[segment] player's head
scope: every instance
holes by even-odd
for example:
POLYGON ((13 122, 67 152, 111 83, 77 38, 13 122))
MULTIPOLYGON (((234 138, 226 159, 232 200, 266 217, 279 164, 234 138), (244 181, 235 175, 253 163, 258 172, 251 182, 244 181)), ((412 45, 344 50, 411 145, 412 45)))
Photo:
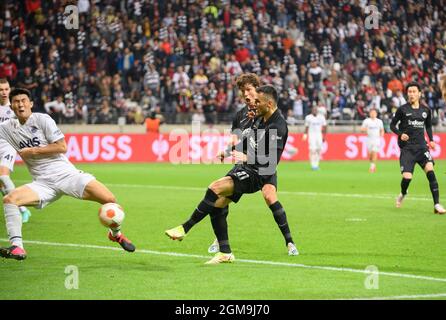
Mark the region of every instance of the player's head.
POLYGON ((375 108, 371 108, 373 109, 370 109, 369 114, 370 118, 374 119, 377 118, 377 114, 378 114, 376 109, 375 108))
POLYGON ((27 120, 32 113, 31 109, 32 109, 33 104, 30 91, 26 89, 22 88, 14 88, 10 93, 9 98, 11 102, 11 108, 19 120, 27 120))
POLYGON ((256 107, 257 111, 257 115, 262 116, 263 116, 269 112, 270 110, 273 111, 277 108, 278 94, 274 86, 270 85, 265 85, 258 88, 257 89, 256 107))
POLYGON ((414 82, 410 82, 406 87, 406 92, 408 97, 409 103, 413 104, 419 102, 419 101, 421 98, 421 87, 418 83, 414 82))
POLYGON ((9 83, 6 79, 2 78, 0 78, 0 105, 5 105, 8 103, 9 99, 10 87, 9 83))
POLYGON ((312 106, 311 113, 312 115, 316 116, 318 112, 318 109, 315 105, 313 108, 312 106))
POLYGON ((236 84, 240 92, 245 103, 251 108, 255 108, 256 92, 256 88, 260 87, 260 79, 256 74, 252 73, 244 73, 237 78, 236 84))

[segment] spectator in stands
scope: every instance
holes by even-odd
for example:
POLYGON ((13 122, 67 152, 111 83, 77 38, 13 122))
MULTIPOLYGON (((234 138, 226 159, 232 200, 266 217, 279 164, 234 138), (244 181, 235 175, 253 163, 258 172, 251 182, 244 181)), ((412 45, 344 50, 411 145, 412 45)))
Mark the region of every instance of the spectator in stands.
MULTIPOLYGON (((202 2, 109 0, 105 2, 82 0, 78 1, 80 28, 68 32, 64 25, 64 1, 28 0, 24 1, 6 0, 0 2, 0 77, 7 77, 12 86, 20 84, 32 87, 34 96, 43 103, 34 107, 45 113, 44 103, 55 100, 58 95, 73 92, 73 102, 82 97, 93 115, 88 121, 94 123, 100 114, 94 110, 106 98, 113 114, 124 116, 136 103, 139 107, 143 94, 149 88, 158 100, 162 112, 167 114, 167 122, 190 121, 190 116, 197 106, 192 104, 192 96, 198 88, 202 95, 206 86, 211 93, 211 82, 215 84, 215 104, 218 121, 229 121, 224 115, 223 96, 217 97, 222 87, 227 96, 227 109, 238 109, 238 102, 232 86, 234 77, 243 72, 253 72, 259 75, 265 83, 272 83, 278 88, 281 97, 291 101, 298 117, 306 115, 312 107, 321 101, 320 91, 334 94, 336 98, 322 99, 330 117, 343 117, 351 113, 358 119, 357 96, 361 95, 366 109, 381 103, 380 117, 388 116, 404 99, 403 88, 408 81, 416 81, 425 86, 426 103, 441 117, 445 103, 441 97, 436 74, 445 73, 446 41, 446 13, 442 1, 429 1, 423 14, 418 14, 422 8, 418 3, 386 0, 376 2, 379 12, 386 12, 378 30, 367 30, 364 26, 366 1, 257 1, 211 2, 202 8, 202 2), (126 102, 124 107, 114 101, 116 96, 126 102), (121 93, 114 95, 118 83, 121 87, 121 93), (180 117, 175 115, 177 110, 182 110, 180 117), (364 91, 364 82, 368 90, 364 91)), ((101 121, 117 119, 101 116, 101 121)))

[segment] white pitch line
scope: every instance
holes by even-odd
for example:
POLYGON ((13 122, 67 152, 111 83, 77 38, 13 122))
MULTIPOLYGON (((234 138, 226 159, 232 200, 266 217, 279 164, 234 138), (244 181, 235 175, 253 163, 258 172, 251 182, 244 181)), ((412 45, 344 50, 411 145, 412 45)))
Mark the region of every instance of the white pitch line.
POLYGON ((376 297, 370 297, 358 298, 340 299, 336 299, 339 300, 397 300, 410 299, 437 298, 446 297, 446 293, 438 293, 440 294, 435 294, 415 295, 404 295, 396 296, 376 297))
MULTIPOLYGON (((279 190, 278 193, 282 194, 300 196, 312 196, 317 197, 321 196, 332 197, 351 198, 368 199, 394 200, 397 198, 393 195, 385 194, 360 194, 340 193, 318 192, 309 192, 287 191, 283 191, 279 190)), ((154 189, 169 190, 192 191, 197 191, 204 192, 206 188, 202 187, 177 186, 155 185, 124 184, 114 184, 102 182, 108 187, 125 188, 131 188, 154 189)), ((432 201, 432 198, 408 196, 404 200, 417 201, 432 201)), ((21 183, 29 183, 29 180, 14 180, 21 183)))
MULTIPOLYGON (((326 266, 316 266, 292 263, 258 260, 242 259, 237 259, 236 262, 264 265, 280 266, 301 268, 310 269, 330 271, 355 273, 366 274, 370 274, 370 271, 359 269, 346 268, 326 266)), ((122 251, 121 248, 105 246, 91 245, 80 244, 62 243, 27 240, 23 243, 31 244, 52 246, 97 249, 117 251, 122 251)), ((446 282, 446 278, 435 278, 435 277, 389 272, 379 272, 379 275, 394 277, 405 278, 438 282, 446 282)), ((158 255, 181 257, 197 258, 202 259, 209 259, 209 256, 198 255, 169 252, 164 252, 142 249, 138 249, 134 252, 140 253, 158 255)), ((8 239, 0 239, 3 242, 8 242, 8 239)))

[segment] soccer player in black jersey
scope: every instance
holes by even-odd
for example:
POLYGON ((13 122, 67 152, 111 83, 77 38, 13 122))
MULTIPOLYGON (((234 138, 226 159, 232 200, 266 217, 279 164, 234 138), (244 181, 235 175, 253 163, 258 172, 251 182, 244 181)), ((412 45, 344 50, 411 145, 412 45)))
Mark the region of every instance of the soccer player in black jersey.
POLYGON ((434 203, 434 213, 444 214, 446 211, 439 202, 439 189, 437 180, 434 171, 434 161, 429 151, 429 147, 435 149, 436 145, 433 139, 431 117, 431 112, 429 108, 420 103, 421 91, 419 84, 415 83, 409 83, 406 87, 409 102, 397 109, 390 126, 392 131, 398 135, 398 143, 401 151, 400 158, 400 163, 402 176, 401 187, 401 191, 396 200, 396 207, 399 208, 407 194, 407 190, 412 178, 415 165, 418 163, 424 170, 428 179, 434 203), (425 128, 429 139, 429 145, 425 139, 425 128))
MULTIPOLYGON (((278 95, 276 90, 273 86, 268 85, 257 88, 256 106, 257 116, 250 130, 245 130, 243 138, 247 138, 247 144, 240 142, 232 153, 235 158, 239 163, 226 176, 212 183, 209 188, 204 199, 198 206, 210 213, 212 226, 219 243, 220 251, 206 264, 216 264, 235 261, 229 243, 226 216, 220 211, 231 202, 238 202, 243 194, 256 192, 263 189, 265 185, 277 182, 276 169, 287 141, 288 133, 287 124, 277 107, 278 95)), ((290 234, 285 211, 280 202, 276 201, 269 206, 280 227, 286 227, 286 232, 290 234), (282 219, 283 225, 277 220, 282 219)))
MULTIPOLYGON (((222 161, 226 157, 234 155, 234 146, 238 143, 246 149, 247 147, 247 138, 252 126, 255 122, 255 100, 257 95, 256 88, 261 84, 256 74, 247 73, 240 76, 237 80, 237 86, 241 93, 246 104, 244 108, 237 112, 232 123, 232 141, 226 150, 218 155, 222 161)), ((287 221, 286 215, 278 209, 277 186, 277 177, 275 172, 265 182, 261 190, 266 203, 272 212, 273 216, 281 231, 285 241, 289 255, 297 255, 299 254, 291 235, 287 221)), ((197 208, 186 222, 179 226, 172 229, 166 230, 165 234, 174 240, 182 240, 192 227, 206 217, 209 212, 197 208)), ((216 253, 220 250, 218 240, 216 240, 208 249, 208 253, 216 253)), ((227 218, 228 212, 228 205, 221 211, 227 218)), ((240 198, 234 198, 234 202, 238 201, 240 198)), ((227 174, 229 175, 234 169, 227 174)))

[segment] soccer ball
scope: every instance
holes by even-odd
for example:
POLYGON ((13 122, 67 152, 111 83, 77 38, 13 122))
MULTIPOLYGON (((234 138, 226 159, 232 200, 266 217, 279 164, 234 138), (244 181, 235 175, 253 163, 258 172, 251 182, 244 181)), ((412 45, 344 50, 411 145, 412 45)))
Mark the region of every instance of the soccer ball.
POLYGON ((99 219, 101 223, 102 224, 106 227, 112 228, 116 228, 120 226, 125 218, 125 214, 121 206, 115 203, 107 203, 103 205, 102 205, 100 209, 99 210, 99 219))

